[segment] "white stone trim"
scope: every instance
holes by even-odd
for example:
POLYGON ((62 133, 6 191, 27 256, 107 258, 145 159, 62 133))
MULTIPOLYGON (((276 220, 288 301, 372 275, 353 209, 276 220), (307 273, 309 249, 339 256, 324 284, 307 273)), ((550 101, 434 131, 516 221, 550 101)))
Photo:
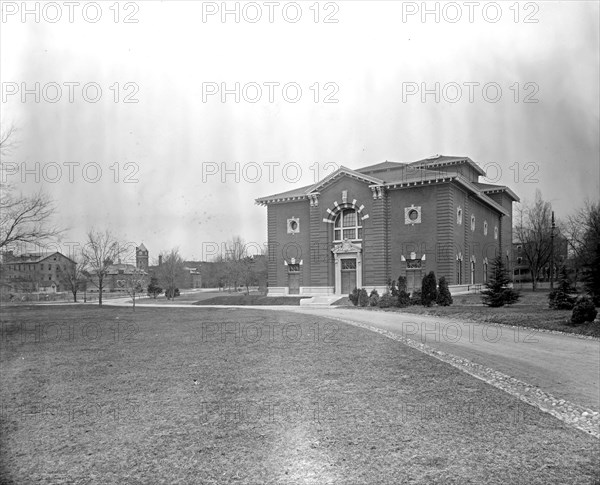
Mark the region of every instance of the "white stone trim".
POLYGON ((299 218, 297 217, 292 217, 287 219, 287 233, 290 234, 298 234, 300 231, 299 218), (296 229, 292 228, 292 223, 296 222, 296 229))
POLYGON ((422 214, 421 210, 421 206, 417 206, 411 205, 410 207, 406 207, 404 208, 405 218, 405 225, 411 224, 409 225, 419 224, 422 222, 421 218, 422 214), (409 216, 410 212, 414 211, 413 210, 417 212, 417 217, 415 220, 411 220, 409 216))
POLYGON ((329 286, 317 287, 313 287, 308 286, 304 287, 300 287, 300 295, 317 296, 326 296, 334 294, 334 288, 329 286))
POLYGON ((359 245, 354 244, 347 240, 335 246, 332 250, 334 257, 335 290, 335 295, 344 295, 341 291, 341 259, 356 259, 356 288, 362 288, 362 249, 359 245))

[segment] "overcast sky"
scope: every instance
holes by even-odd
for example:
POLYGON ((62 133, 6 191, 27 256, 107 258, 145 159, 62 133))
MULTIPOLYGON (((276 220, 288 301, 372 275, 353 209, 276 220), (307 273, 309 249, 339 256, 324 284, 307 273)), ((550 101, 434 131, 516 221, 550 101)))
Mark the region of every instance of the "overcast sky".
POLYGON ((471 8, 468 2, 428 2, 430 13, 423 17, 423 2, 368 1, 248 3, 228 2, 231 13, 222 18, 221 2, 143 1, 115 4, 111 1, 70 7, 62 2, 27 2, 32 12, 23 17, 21 2, 2 2, 1 44, 2 127, 15 124, 17 147, 1 161, 15 173, 6 179, 25 193, 44 188, 57 202, 56 222, 68 228, 64 241, 83 241, 88 227, 110 228, 124 240, 146 244, 153 259, 160 251, 177 246, 187 259, 209 257, 207 243, 220 243, 239 233, 246 241, 262 243, 266 240, 266 208, 253 204, 256 198, 313 183, 341 164, 353 169, 387 160, 409 162, 435 154, 467 156, 488 169, 488 182, 508 185, 523 199, 531 199, 538 187, 561 218, 599 194, 599 2, 482 2, 471 8), (222 100, 221 85, 232 91, 222 100))

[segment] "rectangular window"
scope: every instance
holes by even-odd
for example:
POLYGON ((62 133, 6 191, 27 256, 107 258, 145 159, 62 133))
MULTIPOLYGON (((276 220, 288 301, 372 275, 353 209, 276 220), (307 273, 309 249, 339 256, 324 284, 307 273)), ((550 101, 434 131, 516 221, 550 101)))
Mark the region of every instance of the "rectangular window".
POLYGON ((341 259, 341 269, 344 270, 355 270, 356 268, 356 259, 341 259))
POLYGON ((295 273, 300 272, 300 265, 296 263, 297 264, 288 264, 288 272, 291 273, 295 273))
POLYGON ((334 240, 338 241, 341 240, 341 231, 340 229, 336 229, 334 232, 334 240))
POLYGON ((343 230, 343 238, 346 239, 355 239, 355 229, 347 229, 343 230))
POLYGON ((40 267, 41 270, 45 269, 44 268, 44 264, 41 264, 40 267))

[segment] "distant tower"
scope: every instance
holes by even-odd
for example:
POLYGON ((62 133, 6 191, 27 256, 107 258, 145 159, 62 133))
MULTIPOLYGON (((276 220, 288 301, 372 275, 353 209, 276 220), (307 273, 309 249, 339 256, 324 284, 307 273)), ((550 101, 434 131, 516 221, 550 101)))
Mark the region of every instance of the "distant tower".
POLYGON ((136 267, 148 273, 149 267, 149 254, 147 249, 143 243, 138 247, 136 247, 136 267))

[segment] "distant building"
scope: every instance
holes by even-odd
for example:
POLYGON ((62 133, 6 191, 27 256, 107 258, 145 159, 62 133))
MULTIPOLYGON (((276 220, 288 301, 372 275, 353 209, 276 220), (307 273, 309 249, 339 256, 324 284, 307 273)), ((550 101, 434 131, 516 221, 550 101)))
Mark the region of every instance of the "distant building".
POLYGON ((202 277, 200 271, 200 262, 186 261, 184 264, 184 278, 181 288, 190 289, 202 288, 202 277))
POLYGON ((2 280, 3 286, 11 289, 8 291, 21 292, 53 293, 67 290, 61 282, 60 271, 68 271, 76 263, 59 252, 47 253, 25 253, 18 256, 14 255, 12 250, 2 254, 2 280))
MULTIPOLYGON (((532 277, 530 267, 526 257, 523 244, 517 241, 513 241, 512 248, 512 270, 514 282, 532 282, 532 277)), ((561 267, 567 263, 569 246, 568 241, 562 234, 556 234, 554 241, 554 276, 556 280, 561 267)), ((538 281, 543 282, 550 281, 550 270, 551 262, 549 261, 542 270, 538 281)))
POLYGON ((145 247, 143 243, 138 247, 136 247, 136 267, 148 273, 149 271, 149 253, 146 247, 145 247))
MULTIPOLYGON (((135 265, 118 262, 109 266, 106 271, 103 281, 103 290, 110 292, 127 292, 127 278, 137 277, 148 280, 149 268, 148 264, 149 258, 149 253, 143 243, 138 247, 136 247, 136 263, 135 265)), ((91 280, 91 285, 87 286, 89 292, 95 292, 99 291, 98 286, 99 283, 97 275, 92 275, 91 280)))
MULTIPOLYGON (((117 263, 108 267, 103 280, 103 290, 110 292, 127 292, 127 279, 134 277, 143 279, 147 279, 148 273, 134 265, 121 263, 117 263)), ((99 291, 98 286, 98 276, 93 274, 91 280, 92 284, 87 286, 89 292, 95 292, 99 291)))
MULTIPOLYGON (((180 275, 176 282, 178 289, 194 289, 202 287, 202 277, 200 271, 201 262, 191 261, 184 261, 183 273, 180 275)), ((150 275, 159 278, 159 284, 160 282, 160 268, 162 265, 162 257, 160 254, 158 260, 158 265, 150 266, 148 271, 150 275)))

